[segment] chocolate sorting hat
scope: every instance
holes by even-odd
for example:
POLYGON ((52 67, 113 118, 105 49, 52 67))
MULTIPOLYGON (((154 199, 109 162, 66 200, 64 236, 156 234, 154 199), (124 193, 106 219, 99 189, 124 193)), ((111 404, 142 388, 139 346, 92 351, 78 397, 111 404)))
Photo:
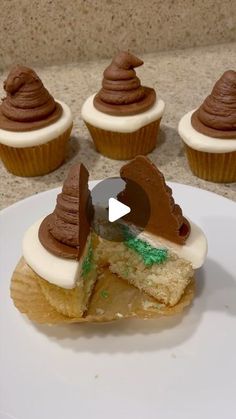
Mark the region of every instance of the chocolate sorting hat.
POLYGON ((52 96, 49 93, 36 73, 30 68, 18 65, 12 69, 4 83, 4 88, 7 95, 2 101, 0 108, 0 128, 3 129, 13 131, 27 131, 44 127, 56 121, 62 115, 62 109, 60 104, 56 102, 52 96))
POLYGON ((205 135, 212 137, 226 139, 236 139, 236 71, 230 70, 224 73, 214 86, 210 95, 206 98, 201 106, 192 114, 192 125, 197 131, 205 135))
POLYGON ((134 115, 145 111, 152 107, 156 99, 156 94, 154 89, 141 85, 140 79, 136 75, 135 68, 143 64, 143 61, 128 52, 122 51, 117 54, 104 72, 104 76, 102 84, 102 88, 97 94, 94 99, 94 106, 101 112, 117 116, 134 115))
POLYGON ((90 192, 88 186, 89 173, 83 164, 76 164, 71 168, 65 181, 61 192, 57 197, 57 203, 54 212, 45 218, 42 223, 39 230, 39 239, 42 245, 50 252, 60 257, 75 259, 80 259, 84 249, 90 229, 90 223, 93 213, 90 192))
POLYGON ((140 227, 138 214, 147 211, 146 203, 143 205, 144 200, 140 200, 135 187, 134 189, 134 184, 139 185, 147 195, 150 206, 149 210, 150 212, 145 230, 169 240, 170 241, 181 245, 184 244, 190 233, 190 223, 183 217, 181 208, 175 203, 172 194, 172 190, 167 186, 163 175, 149 159, 143 156, 139 156, 122 167, 120 171, 120 176, 126 183, 125 189, 118 195, 118 200, 130 207, 131 212, 124 218, 129 222, 140 227), (138 210, 131 211, 136 208, 138 210))

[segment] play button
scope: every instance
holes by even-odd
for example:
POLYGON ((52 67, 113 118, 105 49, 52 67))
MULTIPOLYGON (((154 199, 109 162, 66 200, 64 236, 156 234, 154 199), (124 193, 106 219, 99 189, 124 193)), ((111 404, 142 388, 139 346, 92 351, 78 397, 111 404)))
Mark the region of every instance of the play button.
POLYGON ((99 182, 91 191, 91 197, 94 215, 92 221, 92 228, 97 235, 107 240, 114 241, 122 241, 124 237, 121 226, 125 222, 129 222, 129 216, 137 220, 140 227, 138 232, 143 230, 148 222, 150 214, 150 206, 148 197, 142 188, 134 182, 129 185, 135 193, 134 205, 132 206, 122 201, 122 195, 119 194, 126 189, 126 182, 119 177, 112 177, 99 182))
POLYGON ((123 204, 116 199, 112 198, 109 198, 109 199, 108 218, 110 222, 114 222, 120 219, 124 216, 128 214, 131 210, 127 205, 123 204))

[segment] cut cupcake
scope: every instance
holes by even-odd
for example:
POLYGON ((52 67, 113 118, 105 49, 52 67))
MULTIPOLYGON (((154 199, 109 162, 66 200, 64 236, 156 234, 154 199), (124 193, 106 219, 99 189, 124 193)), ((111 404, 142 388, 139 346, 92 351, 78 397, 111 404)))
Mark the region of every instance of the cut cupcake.
POLYGON ((140 80, 136 75, 135 68, 143 64, 143 61, 128 52, 122 51, 115 56, 111 63, 105 70, 101 90, 87 99, 82 108, 82 117, 88 127, 96 148, 102 154, 111 158, 120 160, 129 159, 141 154, 145 155, 150 152, 155 148, 161 119, 164 112, 165 104, 161 99, 156 97, 155 90, 149 87, 142 86, 140 80))
POLYGON ((6 96, 2 101, 0 108, 0 156, 7 170, 16 175, 21 176, 36 176, 45 174, 54 170, 62 164, 66 155, 66 149, 73 123, 70 108, 64 103, 59 101, 55 101, 47 90, 38 76, 32 69, 22 66, 16 66, 10 72, 4 84, 4 88, 6 92, 6 96))
POLYGON ((236 72, 232 70, 225 72, 216 83, 211 93, 199 108, 190 112, 183 116, 179 123, 179 133, 184 143, 189 164, 192 171, 198 177, 215 182, 236 182, 236 72))
POLYGON ((181 208, 174 202, 171 189, 166 185, 163 175, 147 158, 140 156, 121 168, 120 176, 126 181, 126 187, 123 192, 119 194, 118 200, 131 208, 131 212, 124 217, 125 221, 121 227, 124 233, 124 240, 113 244, 100 237, 97 252, 101 263, 108 266, 111 271, 154 298, 159 302, 167 306, 174 306, 178 303, 193 279, 195 269, 199 268, 204 262, 207 251, 207 243, 204 233, 194 224, 182 216, 181 208), (150 200, 150 213, 149 220, 144 230, 140 230, 140 220, 139 213, 146 210, 133 187, 134 183, 142 187, 150 200))
POLYGON ((165 184, 164 177, 147 158, 140 156, 121 168, 121 177, 126 181, 126 186, 117 199, 130 207, 131 211, 119 226, 122 236, 122 242, 110 241, 99 236, 92 227, 95 219, 95 214, 88 185, 88 170, 81 164, 75 165, 70 170, 61 192, 57 197, 57 203, 54 211, 43 220, 39 220, 27 230, 23 240, 23 255, 13 274, 11 284, 11 293, 15 306, 32 320, 40 323, 101 322, 130 317, 151 318, 161 315, 172 315, 180 312, 192 301, 194 294, 194 270, 202 265, 206 255, 207 245, 205 236, 198 227, 183 217, 181 209, 174 202, 170 188, 165 184), (140 213, 146 209, 133 187, 134 183, 138 184, 145 192, 150 202, 150 215, 144 231, 140 230, 140 213))

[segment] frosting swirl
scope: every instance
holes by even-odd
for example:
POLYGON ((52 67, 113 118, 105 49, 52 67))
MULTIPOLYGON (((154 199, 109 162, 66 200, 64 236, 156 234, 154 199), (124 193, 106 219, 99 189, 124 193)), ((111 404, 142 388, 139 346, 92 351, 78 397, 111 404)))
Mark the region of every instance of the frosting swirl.
POLYGON ((140 79, 136 75, 134 68, 142 65, 143 61, 128 52, 122 51, 116 55, 109 66, 105 70, 103 74, 102 89, 97 94, 94 99, 94 106, 100 111, 108 114, 117 116, 128 115, 132 115, 146 111, 155 103, 156 95, 155 90, 141 85, 140 79))
POLYGON ((57 197, 57 203, 54 212, 45 218, 42 223, 39 230, 39 239, 43 246, 52 253, 62 257, 79 259, 85 246, 90 229, 90 218, 92 214, 90 193, 88 187, 88 170, 81 164, 77 164, 71 168, 63 186, 62 191, 57 197))
POLYGON ((62 115, 62 107, 53 98, 49 93, 36 73, 30 68, 19 65, 12 69, 4 83, 4 88, 7 94, 0 107, 0 128, 12 131, 27 131, 40 128, 48 125, 56 121, 62 115))
POLYGON ((236 139, 236 71, 230 70, 224 73, 214 86, 212 92, 205 100, 201 106, 193 113, 191 121, 194 128, 199 132, 208 136, 225 139, 236 139))

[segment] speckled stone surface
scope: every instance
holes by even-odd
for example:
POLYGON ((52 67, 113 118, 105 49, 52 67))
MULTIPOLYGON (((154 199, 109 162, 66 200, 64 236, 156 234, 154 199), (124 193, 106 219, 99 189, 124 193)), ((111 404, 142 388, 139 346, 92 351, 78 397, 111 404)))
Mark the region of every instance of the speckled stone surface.
POLYGON ((236 41, 236 5, 235 0, 145 0, 41 0, 1 0, 0 31, 1 46, 0 51, 0 67, 3 68, 17 62, 45 65, 79 61, 85 59, 110 57, 118 49, 130 48, 133 52, 140 53, 156 52, 161 50, 215 44, 219 42, 225 42, 236 41))
MULTIPOLYGON (((163 98, 166 103, 166 110, 162 122, 161 132, 158 146, 150 157, 164 173, 167 180, 192 185, 215 192, 236 201, 236 184, 216 184, 204 181, 192 175, 188 166, 177 130, 178 121, 184 113, 198 106, 210 90, 214 82, 225 69, 235 68, 236 56, 236 43, 222 45, 154 54, 144 56, 145 65, 138 70, 139 75, 144 83, 154 87, 158 95, 163 98)), ((88 96, 99 89, 104 68, 108 64, 107 60, 86 63, 82 63, 36 69, 46 85, 56 98, 63 100, 72 108, 74 119, 74 127, 70 150, 66 163, 56 171, 46 176, 37 178, 19 178, 8 173, 0 162, 0 208, 6 207, 27 196, 61 185, 70 166, 77 161, 81 161, 88 167, 92 179, 98 179, 119 174, 119 169, 124 162, 109 160, 96 152, 87 130, 80 116, 81 105, 88 96)), ((6 73, 1 75, 0 79, 1 85, 6 73)))

